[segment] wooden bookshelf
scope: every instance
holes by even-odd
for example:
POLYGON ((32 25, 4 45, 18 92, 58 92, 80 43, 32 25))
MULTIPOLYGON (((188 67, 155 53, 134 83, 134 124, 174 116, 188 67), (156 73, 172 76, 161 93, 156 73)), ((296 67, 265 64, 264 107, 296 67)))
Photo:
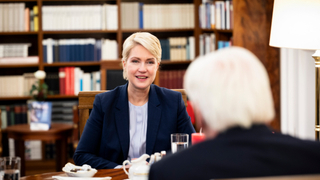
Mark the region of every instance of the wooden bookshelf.
MULTIPOLYGON (((15 69, 22 68, 24 69, 16 74, 17 75, 21 75, 18 73, 28 72, 33 72, 37 69, 47 71, 58 71, 59 67, 73 66, 76 67, 84 67, 87 71, 100 69, 101 73, 101 90, 105 90, 107 82, 105 77, 103 77, 104 73, 107 69, 119 69, 119 66, 115 67, 112 62, 103 61, 97 62, 61 62, 45 63, 43 59, 43 51, 42 40, 49 38, 57 39, 80 38, 94 38, 98 39, 106 36, 116 40, 118 44, 118 58, 121 60, 122 44, 126 37, 135 32, 150 32, 160 38, 195 36, 195 56, 199 56, 199 35, 202 33, 215 33, 218 41, 220 36, 224 40, 230 38, 232 35, 233 30, 201 29, 199 26, 199 20, 198 15, 199 11, 198 7, 202 3, 201 0, 191 0, 183 1, 179 0, 167 1, 163 0, 139 1, 145 4, 153 4, 160 3, 164 4, 181 3, 187 3, 194 4, 194 28, 164 29, 121 29, 121 2, 132 2, 134 1, 120 0, 114 0, 110 1, 100 0, 95 1, 75 0, 26 0, 20 1, 4 0, 0 0, 0 3, 21 2, 26 3, 26 7, 32 8, 34 5, 38 5, 39 30, 36 32, 32 31, 26 32, 0 32, 0 38, 4 40, 7 43, 13 43, 28 42, 32 44, 32 48, 29 49, 29 55, 35 55, 39 56, 39 64, 0 65, 0 69, 4 69, 8 68, 15 69), (118 7, 118 30, 65 30, 53 31, 51 30, 47 31, 42 29, 42 6, 49 5, 76 5, 105 4, 103 3, 112 4, 116 4, 118 7), (19 35, 19 39, 15 37, 19 35), (20 40, 22 37, 23 41, 20 40)), ((190 64, 190 61, 167 61, 163 60, 161 64, 162 68, 160 70, 164 69, 185 68, 190 64)), ((12 71, 0 71, 0 75, 15 75, 12 71)), ((66 99, 71 98, 68 96, 54 96, 57 98, 66 99)), ((158 85, 159 79, 158 75, 154 83, 158 85)), ((14 98, 5 98, 5 100, 12 99, 16 99, 14 98)), ((26 97, 18 97, 18 99, 23 99, 26 97)), ((0 97, 0 105, 3 98, 0 97)))

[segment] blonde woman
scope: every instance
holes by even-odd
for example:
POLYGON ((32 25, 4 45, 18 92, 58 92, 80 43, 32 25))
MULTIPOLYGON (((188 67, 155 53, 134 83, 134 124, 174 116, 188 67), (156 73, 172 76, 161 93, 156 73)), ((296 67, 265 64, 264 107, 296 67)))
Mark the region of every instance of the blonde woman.
POLYGON ((108 169, 121 167, 122 162, 127 159, 137 158, 145 153, 150 155, 163 150, 170 151, 171 147, 170 138, 170 134, 175 133, 187 133, 190 135, 195 131, 186 110, 181 94, 177 92, 156 86, 153 83, 161 61, 161 48, 159 40, 152 34, 145 32, 140 32, 133 34, 126 39, 123 45, 122 59, 123 67, 123 77, 128 81, 127 84, 120 86, 110 91, 97 95, 95 99, 92 111, 85 127, 74 156, 74 160, 77 165, 89 164, 91 167, 99 169, 108 169))

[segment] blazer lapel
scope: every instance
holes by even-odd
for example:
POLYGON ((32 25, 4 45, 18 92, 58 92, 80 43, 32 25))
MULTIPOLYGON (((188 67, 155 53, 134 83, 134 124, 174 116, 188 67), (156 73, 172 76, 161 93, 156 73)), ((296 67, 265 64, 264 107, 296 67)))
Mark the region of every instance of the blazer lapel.
POLYGON ((156 139, 161 118, 161 110, 160 102, 157 95, 154 85, 151 85, 149 94, 148 111, 148 121, 147 128, 146 147, 146 153, 148 154, 152 154, 153 152, 154 147, 156 139))
POLYGON ((123 159, 127 159, 129 148, 129 137, 130 139, 129 130, 129 114, 128 99, 127 88, 128 82, 125 86, 121 86, 120 93, 118 97, 118 100, 116 104, 115 117, 116 122, 116 126, 121 147, 123 154, 123 159))

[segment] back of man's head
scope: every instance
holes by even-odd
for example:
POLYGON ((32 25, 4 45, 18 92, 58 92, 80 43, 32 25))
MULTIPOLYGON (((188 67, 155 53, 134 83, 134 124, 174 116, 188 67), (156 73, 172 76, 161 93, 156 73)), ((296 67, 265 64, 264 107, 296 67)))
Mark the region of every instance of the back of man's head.
POLYGON ((253 124, 269 123, 274 117, 274 109, 271 91, 267 72, 263 65, 255 55, 246 49, 239 47, 231 47, 219 50, 197 58, 194 62, 191 63, 186 72, 184 80, 184 87, 188 96, 194 105, 198 107, 204 119, 210 128, 216 131, 221 132, 231 127, 238 126, 249 128, 253 124))

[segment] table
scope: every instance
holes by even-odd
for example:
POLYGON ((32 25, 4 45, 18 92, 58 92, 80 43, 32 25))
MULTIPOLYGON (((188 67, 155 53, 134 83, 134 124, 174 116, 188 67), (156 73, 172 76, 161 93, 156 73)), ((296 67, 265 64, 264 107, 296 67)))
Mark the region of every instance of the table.
POLYGON ((52 123, 50 129, 45 131, 46 130, 30 130, 30 125, 26 124, 20 124, 7 127, 5 131, 7 132, 9 138, 13 138, 15 143, 15 155, 21 157, 21 176, 25 176, 25 149, 24 140, 30 140, 55 141, 56 147, 56 168, 57 172, 62 170, 62 168, 68 161, 67 147, 67 143, 68 137, 71 137, 73 130, 73 124, 56 123, 52 123))
MULTIPOLYGON (((98 170, 94 177, 105 177, 109 176, 113 178, 110 180, 120 180, 127 179, 128 177, 123 170, 124 169, 100 169, 102 170, 98 170)), ((45 173, 36 175, 21 177, 20 180, 53 180, 52 176, 65 176, 67 175, 63 172, 53 172, 49 173, 45 173)))

